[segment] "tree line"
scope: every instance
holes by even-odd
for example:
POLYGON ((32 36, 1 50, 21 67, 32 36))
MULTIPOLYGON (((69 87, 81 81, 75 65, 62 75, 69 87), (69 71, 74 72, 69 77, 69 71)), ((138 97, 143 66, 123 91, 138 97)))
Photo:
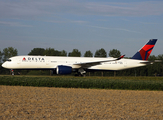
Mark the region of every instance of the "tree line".
MULTIPOLYGON (((161 62, 159 63, 155 63, 152 65, 148 65, 143 67, 130 69, 126 70, 118 71, 116 71, 116 76, 154 76, 158 75, 162 76, 163 74, 163 62, 161 62)), ((45 48, 47 49, 41 48, 34 48, 27 54, 29 55, 52 56, 65 56, 80 57, 82 56, 81 52, 77 49, 73 49, 72 52, 67 53, 65 50, 58 51, 53 48, 45 48)), ((0 62, 1 64, 7 60, 7 59, 11 57, 19 55, 18 54, 18 50, 12 47, 7 47, 9 48, 4 48, 3 51, 0 51, 0 62)), ((106 50, 102 48, 97 50, 93 56, 93 53, 89 50, 85 52, 83 56, 86 57, 107 57, 107 52, 105 51, 106 50)), ((89 73, 89 75, 93 75, 98 76, 102 75, 105 76, 111 76, 115 75, 115 72, 111 71, 112 72, 105 71, 107 72, 95 72, 89 73)), ((116 49, 111 49, 108 54, 110 57, 114 57, 117 58, 121 56, 121 52, 120 51, 116 49)), ((154 55, 150 56, 148 60, 151 61, 157 60, 161 60, 163 61, 163 54, 161 55, 156 56, 154 55)), ((6 74, 8 73, 6 69, 5 69, 0 66, 0 74, 6 74)), ((41 71, 40 74, 50 74, 43 71, 41 71)), ((27 71, 23 73, 26 74, 32 71, 27 71)), ((37 74, 39 73, 34 72, 37 74)))
MULTIPOLYGON (((50 56, 67 56, 76 57, 80 57, 82 56, 81 52, 77 49, 73 49, 72 52, 67 53, 65 50, 60 51, 56 50, 53 48, 46 48, 48 49, 40 48, 35 48, 27 55, 41 55, 45 56, 43 55, 50 56)), ((102 48, 98 50, 95 52, 94 58, 95 57, 107 57, 107 52, 102 48)), ((114 49, 109 52, 109 56, 114 57, 120 57, 121 55, 120 51, 116 49, 114 49)), ((84 53, 84 57, 93 57, 93 53, 89 50, 84 53)))
MULTIPOLYGON (((47 49, 41 48, 35 48, 31 50, 28 54, 29 55, 35 55, 46 56, 44 55, 49 56, 67 56, 76 57, 80 57, 82 56, 81 52, 77 49, 73 49, 72 52, 67 53, 65 50, 60 51, 56 50, 53 48, 45 48, 47 49)), ((9 48, 4 48, 3 51, 0 51, 0 63, 4 62, 9 58, 15 56, 19 55, 18 54, 18 53, 17 49, 15 49, 12 47, 7 47, 9 48)), ((102 48, 98 50, 95 53, 94 57, 107 57, 107 52, 102 48)), ((121 56, 121 52, 119 50, 115 49, 111 50, 110 49, 109 56, 112 57, 119 57, 121 56)), ((89 50, 84 53, 84 57, 93 57, 93 53, 89 50)))

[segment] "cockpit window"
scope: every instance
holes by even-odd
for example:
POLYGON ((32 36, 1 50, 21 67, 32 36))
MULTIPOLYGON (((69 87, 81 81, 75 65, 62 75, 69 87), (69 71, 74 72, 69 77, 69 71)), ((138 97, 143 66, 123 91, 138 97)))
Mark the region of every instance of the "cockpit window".
POLYGON ((6 60, 10 62, 11 62, 11 59, 6 60))

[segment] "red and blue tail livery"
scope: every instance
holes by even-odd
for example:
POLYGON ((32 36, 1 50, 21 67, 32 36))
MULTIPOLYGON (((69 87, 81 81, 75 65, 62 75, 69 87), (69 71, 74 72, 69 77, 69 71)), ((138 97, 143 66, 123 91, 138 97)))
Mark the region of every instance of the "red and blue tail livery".
POLYGON ((145 44, 134 56, 130 59, 144 60, 148 60, 148 58, 152 51, 154 47, 157 40, 158 39, 150 39, 147 44, 145 44))

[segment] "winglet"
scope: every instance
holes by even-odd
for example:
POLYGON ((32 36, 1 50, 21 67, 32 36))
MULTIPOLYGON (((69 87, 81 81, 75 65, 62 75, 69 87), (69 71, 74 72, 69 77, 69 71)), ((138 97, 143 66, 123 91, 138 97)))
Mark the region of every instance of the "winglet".
POLYGON ((122 59, 125 55, 120 56, 119 58, 115 59, 118 60, 122 59))

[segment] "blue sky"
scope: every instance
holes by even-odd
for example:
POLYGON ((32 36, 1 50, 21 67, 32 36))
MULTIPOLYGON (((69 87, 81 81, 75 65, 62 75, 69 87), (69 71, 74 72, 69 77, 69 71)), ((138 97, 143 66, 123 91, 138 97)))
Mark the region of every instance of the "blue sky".
POLYGON ((0 51, 7 47, 13 47, 17 49, 19 55, 25 55, 29 53, 33 48, 47 48, 51 47, 57 50, 65 50, 69 53, 74 49, 78 49, 83 55, 88 49, 94 53, 99 49, 104 48, 108 54, 110 50, 115 49, 120 50, 122 54, 126 54, 127 57, 131 57, 150 39, 154 38, 158 40, 154 49, 151 55, 156 55, 163 54, 163 21, 163 0, 157 0, 153 1, 147 0, 106 0, 42 0, 0 0, 0 51))

